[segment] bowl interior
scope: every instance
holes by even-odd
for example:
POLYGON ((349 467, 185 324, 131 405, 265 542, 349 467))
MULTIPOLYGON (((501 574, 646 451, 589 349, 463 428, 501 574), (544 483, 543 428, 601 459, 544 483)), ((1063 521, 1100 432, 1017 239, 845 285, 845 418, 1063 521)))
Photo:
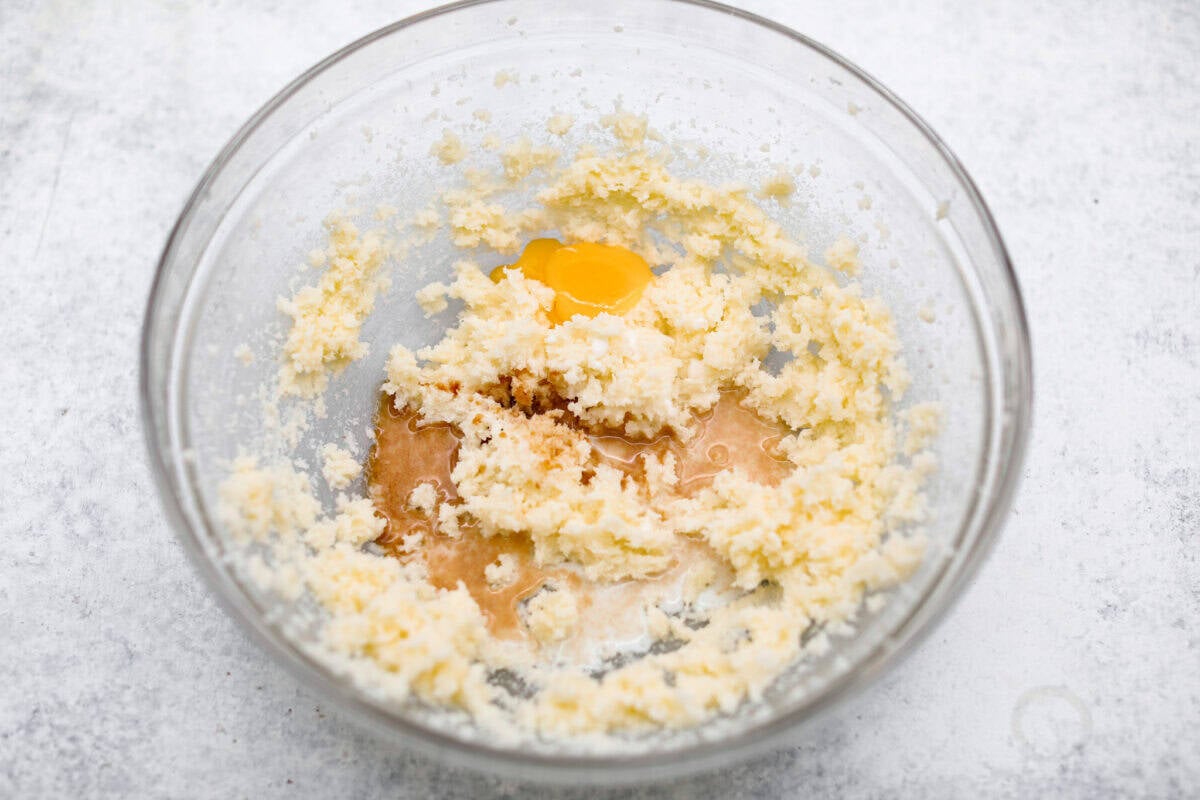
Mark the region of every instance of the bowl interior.
MULTIPOLYGON (((611 145, 599 118, 617 108, 644 116, 674 155, 673 171, 715 183, 757 184, 783 167, 793 171, 798 188, 790 204, 766 206, 816 256, 843 233, 859 241, 865 292, 882 297, 892 309, 914 383, 901 404, 938 400, 943 405, 943 428, 935 448, 941 467, 928 483, 930 549, 920 572, 878 613, 863 612, 855 635, 834 639, 835 649, 782 679, 763 704, 709 727, 632 744, 625 760, 733 748, 781 728, 880 667, 945 600, 979 538, 1003 437, 996 428, 1011 393, 1011 346, 1002 251, 963 178, 918 124, 855 71, 784 31, 717 8, 658 0, 587 5, 516 0, 467 6, 385 30, 328 62, 283 93, 227 150, 186 214, 166 255, 148 330, 150 402, 159 432, 155 441, 190 539, 228 601, 292 661, 396 731, 423 730, 445 743, 471 739, 470 729, 448 729, 421 707, 389 708, 355 694, 279 634, 288 604, 256 593, 222 558, 227 549, 213 514, 217 488, 238 449, 271 447, 279 441, 263 426, 262 389, 278 368, 278 346, 287 323, 274 300, 317 278, 307 254, 324 243, 323 219, 332 211, 347 211, 363 230, 386 226, 390 206, 401 219, 428 205, 438 190, 460 182, 463 167, 496 168, 498 156, 481 145, 489 133, 508 143, 521 136, 571 152, 583 144, 611 145), (470 151, 466 161, 450 169, 429 154, 447 127, 460 135, 470 151), (547 117, 566 113, 577 122, 562 140, 546 132, 547 117), (244 344, 254 356, 247 365, 233 355, 244 344)), ((451 317, 425 318, 412 298, 416 288, 449 275, 452 263, 467 256, 487 267, 507 260, 485 248, 465 255, 441 233, 390 266, 391 289, 380 298, 362 333, 370 352, 332 381, 323 419, 296 407, 309 420, 294 452, 316 475, 315 447, 349 436, 365 457, 388 348, 396 342, 415 347, 436 340, 451 317)), ((611 757, 576 753, 563 761, 557 744, 542 742, 510 757, 587 766, 611 757)), ((462 751, 487 754, 490 745, 472 741, 462 751)))

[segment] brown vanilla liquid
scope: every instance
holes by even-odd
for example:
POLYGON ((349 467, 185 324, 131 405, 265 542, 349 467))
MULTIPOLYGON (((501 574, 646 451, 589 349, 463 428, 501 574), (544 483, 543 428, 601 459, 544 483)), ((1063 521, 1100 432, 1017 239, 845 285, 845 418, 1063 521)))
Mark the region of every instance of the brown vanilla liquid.
POLYGON ((387 519, 387 527, 377 543, 389 553, 406 561, 419 557, 425 564, 431 585, 449 590, 462 583, 481 609, 493 634, 505 638, 523 636, 517 605, 560 571, 543 570, 535 564, 532 544, 527 535, 482 537, 464 523, 461 537, 449 537, 437 531, 436 520, 409 506, 409 495, 421 483, 433 483, 440 501, 454 502, 458 496, 451 478, 460 437, 456 429, 445 423, 421 423, 415 410, 396 410, 391 395, 383 393, 376 421, 376 443, 370 454, 367 470, 368 487, 376 508, 387 519), (516 558, 516 579, 507 586, 493 590, 486 580, 485 569, 504 553, 516 558), (423 544, 415 554, 404 551, 401 540, 416 533, 424 534, 423 544))
MULTIPOLYGON (((569 569, 538 566, 530 539, 524 534, 481 536, 466 523, 459 538, 438 533, 435 520, 409 507, 409 495, 420 483, 433 483, 440 501, 453 503, 458 498, 450 475, 456 460, 460 437, 455 428, 444 423, 422 423, 416 411, 395 409, 392 395, 383 393, 376 422, 376 441, 367 464, 367 480, 376 509, 387 519, 387 527, 377 543, 389 553, 406 561, 421 558, 435 587, 452 589, 461 582, 482 610, 493 635, 503 638, 524 638, 518 606, 548 581, 578 587, 579 575, 569 569), (516 580, 494 591, 485 578, 485 568, 506 553, 516 560, 516 580), (414 553, 403 550, 402 539, 416 533, 424 534, 423 544, 414 553)), ((777 444, 789 429, 766 421, 740 403, 744 393, 724 390, 717 405, 697 417, 695 434, 686 444, 667 433, 650 440, 636 440, 619 431, 588 433, 597 462, 615 467, 638 481, 644 481, 643 452, 661 456, 668 452, 675 454, 679 493, 689 495, 710 484, 717 473, 736 466, 757 482, 775 486, 791 469, 790 463, 776 452, 777 444)), ((579 597, 581 611, 591 603, 586 594, 579 597)), ((702 546, 695 542, 689 552, 702 546)))
POLYGON ((790 430, 784 426, 766 421, 741 403, 746 393, 738 390, 724 390, 712 409, 696 417, 696 434, 686 444, 670 434, 663 434, 652 440, 633 440, 621 432, 613 431, 588 435, 600 461, 623 471, 639 480, 645 480, 641 457, 643 453, 660 457, 669 452, 675 456, 679 493, 690 495, 709 485, 719 472, 735 468, 742 470, 752 481, 774 486, 791 471, 792 465, 776 450, 780 441, 790 430))

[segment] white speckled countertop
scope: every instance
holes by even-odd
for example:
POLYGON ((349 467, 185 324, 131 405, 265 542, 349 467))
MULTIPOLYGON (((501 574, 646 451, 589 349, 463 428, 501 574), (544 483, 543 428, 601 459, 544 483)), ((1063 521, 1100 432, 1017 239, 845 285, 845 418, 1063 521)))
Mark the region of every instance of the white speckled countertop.
MULTIPOLYGON (((923 115, 966 163, 998 218, 1026 292, 1035 352, 1036 420, 1024 481, 1000 545, 951 615, 915 654, 860 698, 801 735, 790 749, 717 775, 617 793, 620 797, 1200 797, 1200 74, 1200 7, 1192 0, 951 3, 938 0, 831 3, 760 0, 743 4, 823 41, 875 75, 923 115)), ((0 8, 0 402, 0 797, 307 797, 468 798, 526 796, 521 784, 444 769, 424 758, 388 749, 321 702, 263 654, 210 599, 162 516, 144 460, 135 393, 137 341, 144 300, 165 234, 204 167, 248 115, 294 75, 346 42, 425 5, 405 0, 307 0, 303 3, 141 0, 5 0, 0 8)))

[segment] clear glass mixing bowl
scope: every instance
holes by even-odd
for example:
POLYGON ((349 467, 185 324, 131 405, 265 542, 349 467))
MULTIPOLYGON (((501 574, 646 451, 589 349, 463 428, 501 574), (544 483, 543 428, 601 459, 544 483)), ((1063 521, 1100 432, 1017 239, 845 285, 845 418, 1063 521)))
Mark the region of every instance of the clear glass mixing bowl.
MULTIPOLYGON (((563 3, 558 0, 496 0, 455 4, 404 20, 358 41, 310 69, 253 116, 207 170, 180 217, 163 253, 147 309, 141 355, 141 392, 149 454, 167 513, 201 573, 228 608, 279 662, 387 736, 459 764, 528 778, 619 783, 714 767, 765 750, 892 664, 942 615, 980 563, 1002 523, 1018 474, 1030 416, 1031 372, 1026 322, 1011 265, 989 212, 960 163, 918 117, 872 78, 816 43, 770 21, 712 3, 680 0, 609 0, 604 3, 563 3), (716 183, 738 181, 753 185, 782 165, 802 164, 795 201, 777 217, 817 254, 843 231, 862 240, 863 284, 892 307, 914 380, 909 400, 943 403, 943 430, 935 446, 941 467, 929 486, 932 546, 920 571, 877 614, 864 611, 854 636, 835 640, 834 651, 781 678, 765 701, 711 727, 648 740, 619 753, 560 752, 551 744, 509 749, 449 733, 418 708, 389 706, 354 689, 281 632, 287 604, 259 593, 233 571, 213 507, 224 463, 262 427, 254 392, 276 369, 271 341, 284 329, 273 301, 305 278, 296 269, 323 239, 321 219, 333 209, 361 208, 365 226, 379 203, 410 211, 425 205, 448 174, 428 153, 448 126, 475 143, 485 131, 549 142, 544 123, 553 112, 572 113, 581 121, 567 137, 568 150, 595 135, 594 119, 616 102, 641 115, 681 152, 678 169, 716 183), (248 367, 231 355, 243 343, 256 357, 248 367)), ((441 322, 425 320, 412 301, 413 290, 448 273, 456 253, 441 236, 395 266, 392 290, 382 297, 362 333, 371 353, 335 379, 327 415, 298 443, 301 455, 350 427, 368 433, 389 344, 421 345, 439 337, 441 322)))

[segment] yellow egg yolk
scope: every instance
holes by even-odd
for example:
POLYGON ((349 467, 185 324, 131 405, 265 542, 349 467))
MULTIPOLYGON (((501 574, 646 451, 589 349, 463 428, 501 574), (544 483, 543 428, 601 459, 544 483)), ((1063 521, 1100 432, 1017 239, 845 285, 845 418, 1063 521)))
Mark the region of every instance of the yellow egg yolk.
POLYGON ((502 280, 504 269, 517 268, 528 278, 540 281, 556 291, 551 317, 555 323, 563 322, 578 314, 591 317, 601 313, 623 314, 635 305, 645 287, 654 276, 645 260, 628 249, 619 246, 581 242, 566 246, 554 239, 544 238, 530 241, 516 262, 508 267, 499 267, 490 274, 494 281, 502 280))

